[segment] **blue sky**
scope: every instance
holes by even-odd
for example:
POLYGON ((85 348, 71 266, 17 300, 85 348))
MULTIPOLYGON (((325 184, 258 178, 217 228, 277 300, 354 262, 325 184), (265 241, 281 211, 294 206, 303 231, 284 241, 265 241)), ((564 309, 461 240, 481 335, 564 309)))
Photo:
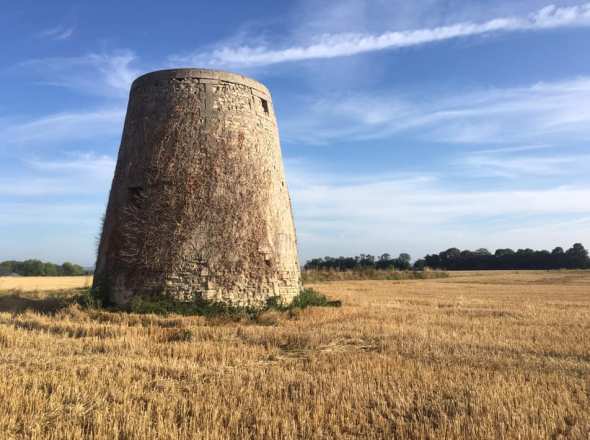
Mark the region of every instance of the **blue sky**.
POLYGON ((454 246, 462 248, 549 248, 590 242, 590 2, 425 0, 419 2, 372 0, 227 1, 223 2, 179 1, 169 4, 141 1, 66 1, 38 2, 23 0, 4 5, 0 17, 0 210, 0 259, 40 258, 57 262, 68 260, 91 266, 119 145, 129 85, 140 73, 168 67, 207 67, 234 71, 256 78, 270 87, 278 117, 288 181, 293 200, 301 260, 319 256, 409 252, 415 258, 454 246))

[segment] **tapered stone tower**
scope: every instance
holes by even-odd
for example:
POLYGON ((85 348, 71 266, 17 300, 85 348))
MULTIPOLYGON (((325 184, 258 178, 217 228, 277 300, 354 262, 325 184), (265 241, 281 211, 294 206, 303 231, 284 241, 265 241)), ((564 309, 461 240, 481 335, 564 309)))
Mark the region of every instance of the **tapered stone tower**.
POLYGON ((291 203, 285 180, 277 126, 270 93, 266 87, 251 79, 231 73, 198 69, 177 69, 153 72, 140 77, 132 84, 124 130, 99 246, 94 285, 115 304, 126 304, 136 295, 167 295, 182 301, 190 301, 197 297, 242 306, 263 305, 269 297, 281 297, 286 303, 299 293, 301 284, 291 203))

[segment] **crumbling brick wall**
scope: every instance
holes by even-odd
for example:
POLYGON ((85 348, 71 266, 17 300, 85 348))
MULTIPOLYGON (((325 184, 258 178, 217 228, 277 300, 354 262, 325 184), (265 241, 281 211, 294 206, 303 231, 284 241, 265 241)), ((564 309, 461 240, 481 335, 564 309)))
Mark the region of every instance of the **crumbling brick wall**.
POLYGON ((123 135, 100 242, 94 284, 107 292, 114 303, 125 304, 134 296, 164 294, 188 302, 198 295, 206 299, 240 305, 256 306, 262 304, 270 297, 280 296, 287 302, 299 293, 301 285, 291 204, 285 180, 277 126, 270 93, 262 84, 239 75, 199 69, 182 69, 154 72, 140 77, 132 85, 123 135))

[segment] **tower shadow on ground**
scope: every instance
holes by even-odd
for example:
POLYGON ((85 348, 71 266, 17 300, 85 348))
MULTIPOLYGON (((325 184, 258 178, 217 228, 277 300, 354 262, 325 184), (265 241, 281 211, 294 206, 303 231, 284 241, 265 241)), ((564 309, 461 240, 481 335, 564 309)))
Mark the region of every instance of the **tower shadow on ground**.
POLYGON ((27 311, 31 311, 39 314, 52 315, 69 306, 76 300, 71 297, 57 297, 53 296, 42 298, 30 298, 23 296, 18 292, 7 292, 9 293, 0 295, 0 312, 6 312, 16 314, 21 314, 27 311))

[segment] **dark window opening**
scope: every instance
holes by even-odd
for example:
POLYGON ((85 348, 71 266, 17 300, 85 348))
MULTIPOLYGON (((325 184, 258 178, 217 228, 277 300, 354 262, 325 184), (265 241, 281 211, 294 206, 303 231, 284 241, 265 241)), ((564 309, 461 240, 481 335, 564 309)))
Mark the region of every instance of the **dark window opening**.
POLYGON ((262 107, 265 114, 269 114, 269 110, 268 101, 264 99, 261 98, 262 107))
POLYGON ((143 188, 140 186, 134 186, 128 188, 128 204, 136 208, 140 208, 141 207, 141 203, 143 199, 143 188))

